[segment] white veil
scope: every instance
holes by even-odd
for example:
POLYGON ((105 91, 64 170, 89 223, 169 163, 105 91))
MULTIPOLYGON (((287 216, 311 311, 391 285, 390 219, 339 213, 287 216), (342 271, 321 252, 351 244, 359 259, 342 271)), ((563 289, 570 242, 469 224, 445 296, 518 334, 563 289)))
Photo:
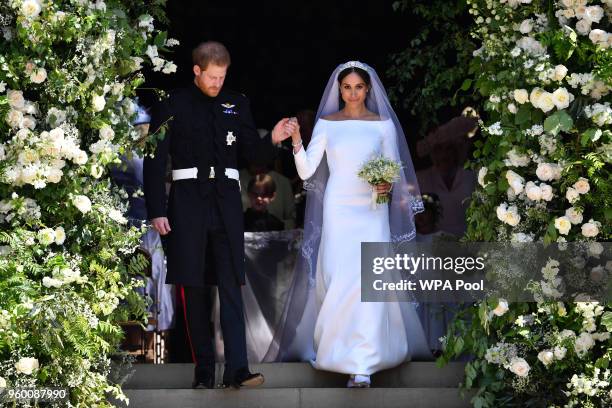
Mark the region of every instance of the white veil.
MULTIPOLYGON (((310 358, 309 351, 312 347, 312 340, 317 311, 313 301, 317 263, 323 218, 323 200, 329 175, 326 154, 315 172, 304 184, 307 194, 302 248, 296 261, 294 280, 287 298, 287 303, 273 341, 264 361, 281 361, 302 360, 310 358)), ((364 70, 370 75, 371 87, 366 100, 366 105, 369 110, 379 115, 381 120, 392 120, 395 128, 397 154, 403 165, 399 179, 394 183, 389 204, 389 221, 392 242, 399 244, 413 239, 416 234, 413 215, 424 210, 421 199, 416 176, 409 150, 401 125, 393 109, 380 79, 373 68, 361 62, 352 61, 340 65, 334 70, 327 84, 316 115, 316 121, 325 116, 337 112, 341 109, 341 100, 338 79, 339 74, 344 70, 350 68, 359 68, 364 70)))

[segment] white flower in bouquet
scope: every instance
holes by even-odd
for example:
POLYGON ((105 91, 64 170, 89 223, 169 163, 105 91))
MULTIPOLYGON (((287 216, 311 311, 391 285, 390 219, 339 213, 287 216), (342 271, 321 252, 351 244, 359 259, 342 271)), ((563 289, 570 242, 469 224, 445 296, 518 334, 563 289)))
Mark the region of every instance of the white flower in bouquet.
POLYGON ((520 39, 516 45, 526 52, 535 56, 541 55, 545 54, 546 50, 540 42, 535 39, 531 37, 525 36, 520 39))
POLYGON ((152 60, 157 57, 158 57, 158 50, 156 46, 154 45, 148 45, 146 50, 145 53, 148 57, 152 60))
POLYGON ((102 111, 105 107, 106 103, 105 97, 102 95, 94 95, 92 99, 92 105, 94 112, 98 112, 102 111))
POLYGON ((519 223, 521 218, 519 214, 518 215, 518 210, 516 206, 512 206, 508 207, 506 203, 503 203, 498 206, 496 211, 498 219, 503 222, 511 226, 515 226, 519 223))
POLYGON ((152 61, 153 67, 154 72, 158 72, 162 70, 166 61, 162 58, 158 57, 154 57, 151 61, 152 61))
POLYGON ((586 178, 580 177, 576 183, 574 183, 573 188, 580 194, 585 194, 589 192, 590 188, 589 182, 586 178))
POLYGON ((545 366, 549 366, 554 360, 554 355, 553 351, 549 350, 544 350, 539 353, 537 357, 545 366))
POLYGON ((588 35, 591 30, 591 28, 592 22, 586 19, 580 19, 576 24, 576 32, 581 35, 588 35))
POLYGON ((513 233, 511 236, 511 242, 520 243, 533 242, 533 235, 520 232, 518 233, 513 233))
POLYGON ((64 228, 60 226, 55 229, 55 242, 57 245, 61 245, 65 242, 66 236, 64 228))
POLYGON ((73 160, 74 163, 79 165, 83 165, 87 163, 88 157, 85 151, 79 149, 74 153, 73 160))
POLYGON ((587 247, 587 252, 590 257, 599 258, 599 256, 603 253, 604 249, 602 244, 598 242, 590 242, 588 248, 587 247))
POLYGON ((516 102, 520 103, 518 104, 523 104, 529 101, 529 95, 526 89, 517 89, 513 91, 513 96, 516 102))
POLYGON ((153 17, 147 14, 145 14, 138 17, 139 21, 138 26, 142 28, 145 28, 147 32, 151 32, 155 29, 153 24, 154 20, 153 17))
POLYGON ((573 95, 570 94, 565 88, 561 87, 552 93, 552 100, 557 109, 561 110, 567 108, 573 99, 573 95))
MULTIPOLYGON (((382 156, 377 156, 365 163, 358 172, 357 176, 373 186, 384 183, 392 183, 398 179, 402 167, 401 163, 389 159, 382 156)), ((375 191, 373 191, 373 203, 384 203, 388 202, 388 195, 377 195, 375 191)))
POLYGON ((7 383, 5 379, 2 377, 0 377, 0 389, 6 388, 7 387, 7 383))
POLYGON ((572 187, 569 187, 566 192, 566 199, 571 203, 569 204, 573 204, 578 201, 580 195, 576 189, 572 187))
POLYGON ((120 224, 126 224, 127 220, 119 210, 115 209, 111 209, 108 213, 108 217, 112 219, 114 221, 120 224))
POLYGON ((494 310, 493 309, 493 314, 499 317, 503 316, 509 309, 509 307, 508 302, 504 299, 499 299, 498 304, 494 310))
POLYGON ((110 141, 115 137, 115 133, 113 129, 109 126, 108 125, 104 125, 99 131, 100 138, 103 140, 110 141))
POLYGON ((63 281, 61 280, 49 277, 44 277, 42 281, 43 286, 47 287, 48 288, 59 288, 63 285, 63 281))
POLYGON ((601 225, 600 223, 595 221, 591 218, 587 223, 583 224, 581 230, 583 236, 589 238, 596 237, 599 233, 599 228, 601 225))
POLYGON ((550 111, 555 108, 555 99, 551 93, 544 91, 539 95, 539 96, 534 106, 539 109, 546 113, 550 111))
POLYGON ((22 124, 23 122, 24 116, 22 112, 15 109, 11 109, 7 115, 6 118, 6 122, 8 123, 11 128, 16 129, 22 128, 22 124))
POLYGON ((590 279, 594 282, 602 282, 606 274, 605 270, 604 270, 603 266, 599 265, 600 266, 594 267, 592 268, 589 274, 590 279))
POLYGON ((485 183, 484 179, 488 171, 487 167, 481 167, 478 173, 478 182, 483 188, 487 186, 490 183, 485 183))
POLYGON ((90 173, 95 179, 98 179, 103 175, 104 169, 103 167, 97 164, 94 164, 91 166, 90 173))
POLYGON ((542 194, 541 198, 545 201, 550 202, 553 198, 554 197, 553 190, 551 186, 543 183, 541 183, 539 187, 542 193, 542 194))
POLYGON ((25 357, 20 359, 15 365, 15 367, 18 373, 27 375, 31 375, 34 371, 39 369, 39 363, 37 359, 29 357, 25 357))
POLYGON ((522 34, 526 34, 530 33, 533 29, 534 25, 534 21, 531 19, 524 19, 519 26, 519 30, 522 34))
POLYGON ((0 143, 0 161, 5 160, 6 156, 5 144, 0 143))
POLYGON ((555 81, 559 82, 563 80, 567 74, 568 70, 565 66, 560 64, 560 65, 555 66, 551 79, 555 81))
POLYGON ((593 29, 589 34, 589 38, 595 45, 599 45, 605 47, 609 46, 608 45, 608 37, 610 34, 603 30, 599 29, 593 29))
POLYGON ((30 80, 34 83, 39 84, 43 83, 47 78, 47 71, 43 68, 41 67, 32 72, 30 76, 30 80))
POLYGON ((571 228, 571 223, 568 217, 564 216, 555 219, 555 224, 554 222, 555 227, 559 232, 559 233, 563 235, 567 235, 569 232, 571 228))
POLYGON ((590 22, 595 23, 599 23, 601 19, 602 19, 604 15, 604 11, 602 7, 596 5, 594 6, 585 7, 584 14, 580 15, 579 17, 590 22))
POLYGON ((508 183, 513 190, 516 195, 520 194, 524 189, 524 178, 523 178, 512 170, 508 170, 506 173, 506 178, 508 182, 508 183))
POLYGON ((8 91, 7 92, 7 99, 10 107, 14 109, 19 110, 23 109, 25 106, 25 100, 23 96, 23 92, 22 91, 14 90, 10 90, 8 91))
POLYGON ((526 360, 522 358, 515 357, 511 359, 510 364, 510 371, 516 375, 520 377, 527 377, 530 370, 530 367, 526 360))
POLYGON ((610 339, 611 335, 611 333, 607 332, 604 332, 600 333, 593 333, 592 335, 593 339, 597 341, 604 342, 610 339))
POLYGON ((530 200, 534 201, 538 201, 542 199, 542 191, 540 187, 534 183, 530 181, 526 183, 525 190, 526 195, 530 200))
POLYGON ((169 61, 167 62, 166 62, 162 71, 162 73, 167 74, 175 73, 177 69, 177 65, 169 61))
POLYGON ((78 195, 74 197, 73 197, 72 201, 75 206, 80 211, 83 213, 86 213, 90 211, 92 206, 90 199, 86 196, 82 195, 78 195))
POLYGON ((593 337, 590 333, 582 332, 576 339, 574 343, 575 352, 580 356, 586 354, 595 344, 593 337))
POLYGON ((556 346, 553 351, 555 359, 560 360, 561 360, 566 356, 567 350, 565 347, 560 346, 556 346))
POLYGON ((536 169, 536 176, 542 181, 547 181, 556 180, 560 179, 561 175, 561 166, 556 164, 548 163, 539 163, 536 169))
POLYGON ((38 240, 42 245, 47 246, 55 242, 56 237, 55 236, 55 232, 53 229, 49 228, 45 228, 38 231, 37 236, 38 240))
POLYGON ((583 222, 583 217, 582 213, 578 211, 575 207, 571 207, 566 210, 565 215, 570 221, 573 225, 577 225, 583 222))
POLYGON ((42 6, 39 0, 24 0, 21 6, 21 12, 24 17, 31 19, 36 17, 40 14, 42 10, 42 6))
POLYGON ((78 270, 74 270, 70 268, 62 268, 60 272, 61 277, 64 283, 72 283, 78 280, 81 276, 80 271, 78 270))
POLYGON ((526 154, 522 154, 518 153, 516 147, 507 152, 507 158, 504 162, 506 166, 519 167, 523 167, 527 166, 530 162, 530 157, 526 154))

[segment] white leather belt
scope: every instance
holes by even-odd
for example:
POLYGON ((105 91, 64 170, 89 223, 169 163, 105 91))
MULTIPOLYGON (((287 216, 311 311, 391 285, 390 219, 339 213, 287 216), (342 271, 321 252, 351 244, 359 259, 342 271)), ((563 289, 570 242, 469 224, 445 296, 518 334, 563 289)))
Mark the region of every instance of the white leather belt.
MULTIPOLYGON (((198 168, 194 167, 193 168, 181 169, 172 170, 172 177, 173 181, 188 179, 198 179, 198 168)), ((225 176, 231 179, 238 181, 240 188, 239 172, 237 169, 231 168, 225 168, 225 176)), ((207 178, 212 179, 216 178, 214 167, 210 167, 210 171, 207 178)))

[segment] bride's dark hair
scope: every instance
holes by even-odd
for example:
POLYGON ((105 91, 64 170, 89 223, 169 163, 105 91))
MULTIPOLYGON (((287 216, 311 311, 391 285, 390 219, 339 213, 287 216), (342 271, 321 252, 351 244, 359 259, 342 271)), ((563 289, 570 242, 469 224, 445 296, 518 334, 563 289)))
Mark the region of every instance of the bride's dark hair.
POLYGON ((370 76, 367 71, 358 67, 348 67, 340 72, 338 75, 338 83, 341 84, 343 79, 347 76, 352 73, 357 73, 369 88, 371 84, 371 80, 370 76))

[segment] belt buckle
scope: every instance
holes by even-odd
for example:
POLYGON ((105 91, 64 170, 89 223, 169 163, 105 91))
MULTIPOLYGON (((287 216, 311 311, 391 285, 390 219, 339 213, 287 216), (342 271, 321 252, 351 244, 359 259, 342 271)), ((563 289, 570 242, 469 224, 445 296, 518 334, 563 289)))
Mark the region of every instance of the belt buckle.
POLYGON ((214 179, 215 177, 215 171, 213 166, 210 167, 209 179, 214 179))

